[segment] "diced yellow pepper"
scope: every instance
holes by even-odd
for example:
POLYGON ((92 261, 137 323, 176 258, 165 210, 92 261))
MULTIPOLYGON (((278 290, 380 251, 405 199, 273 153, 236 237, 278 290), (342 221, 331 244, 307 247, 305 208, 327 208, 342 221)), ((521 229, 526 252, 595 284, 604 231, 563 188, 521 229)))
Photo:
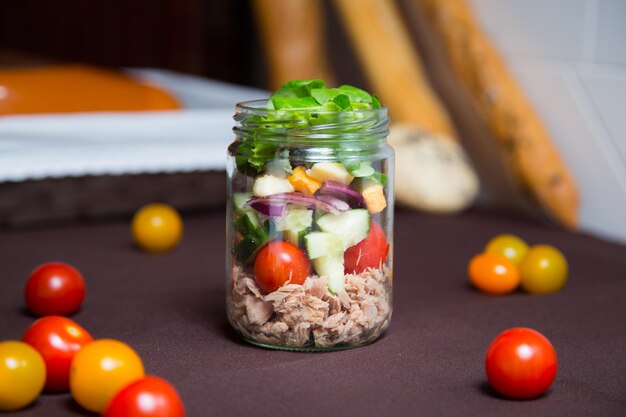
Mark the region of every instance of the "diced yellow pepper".
POLYGON ((365 201, 367 207, 371 214, 375 214, 381 212, 387 205, 383 190, 383 187, 379 184, 375 183, 367 186, 361 193, 365 201))
POLYGON ((309 195, 313 195, 322 185, 322 182, 316 180, 308 176, 305 171, 305 168, 301 166, 297 166, 293 171, 292 175, 288 177, 289 182, 290 182, 296 191, 299 191, 309 195))

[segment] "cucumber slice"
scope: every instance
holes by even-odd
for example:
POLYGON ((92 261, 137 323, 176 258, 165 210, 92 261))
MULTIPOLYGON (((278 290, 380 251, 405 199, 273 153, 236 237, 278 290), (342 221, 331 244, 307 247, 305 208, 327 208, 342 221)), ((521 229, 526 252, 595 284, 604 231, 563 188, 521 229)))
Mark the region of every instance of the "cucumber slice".
POLYGON ((248 233, 237 243, 233 249, 233 253, 237 261, 243 263, 249 262, 260 248, 267 243, 269 238, 267 226, 260 226, 248 233))
POLYGON ((304 228, 306 229, 299 230, 293 229, 287 230, 283 232, 283 239, 292 244, 299 247, 302 247, 304 242, 304 237, 310 232, 310 228, 304 228))
POLYGON ((314 211, 300 208, 292 208, 276 222, 276 230, 283 233, 284 239, 297 246, 301 246, 303 237, 310 231, 313 221, 313 212, 314 211))
POLYGON ((370 224, 370 215, 368 209, 355 209, 343 211, 339 214, 334 214, 328 213, 318 219, 316 223, 321 230, 336 235, 342 242, 344 250, 358 243, 365 238, 369 234, 370 224))
POLYGON ((327 277, 328 281, 328 289, 335 294, 345 289, 344 274, 344 260, 343 253, 341 252, 338 254, 331 254, 318 257, 311 262, 318 275, 327 277))
POLYGON ((343 260, 343 250, 342 241, 335 235, 331 233, 321 232, 313 232, 306 235, 304 239, 309 258, 313 260, 323 256, 338 256, 340 255, 343 260))
POLYGON ((277 226, 275 221, 271 218, 267 218, 262 224, 262 226, 268 234, 269 238, 273 239, 277 237, 282 233, 277 230, 277 226))
POLYGON ((315 222, 324 215, 328 213, 329 212, 320 209, 316 209, 314 212, 314 218, 315 222))
POLYGON ((276 230, 280 231, 293 230, 299 231, 311 227, 313 220, 313 211, 305 209, 296 209, 292 208, 278 220, 276 230))
POLYGON ((307 234, 304 238, 309 258, 312 260, 312 264, 315 270, 318 275, 327 277, 329 290, 335 294, 344 289, 344 259, 343 248, 341 239, 332 233, 322 232, 314 232, 307 234))
POLYGON ((242 263, 246 263, 249 258, 255 253, 259 246, 256 240, 250 237, 245 237, 234 246, 233 252, 237 261, 242 263))
POLYGON ((233 203, 236 214, 240 215, 251 209, 247 208, 244 208, 244 204, 253 196, 249 193, 239 192, 241 193, 234 193, 232 197, 233 201, 233 203))
POLYGON ((242 214, 239 217, 234 223, 235 229, 243 235, 247 235, 253 233, 256 229, 260 227, 260 224, 255 214, 249 211, 247 211, 242 214))

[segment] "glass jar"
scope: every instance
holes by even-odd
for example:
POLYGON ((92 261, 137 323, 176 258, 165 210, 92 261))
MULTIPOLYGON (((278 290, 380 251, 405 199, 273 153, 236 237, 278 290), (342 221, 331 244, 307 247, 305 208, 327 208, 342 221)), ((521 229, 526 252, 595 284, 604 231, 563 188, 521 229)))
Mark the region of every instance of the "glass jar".
POLYGON ((388 119, 386 109, 325 112, 304 112, 267 109, 267 100, 259 100, 236 105, 234 132, 237 138, 228 148, 227 255, 227 312, 230 323, 247 342, 268 348, 315 351, 345 349, 367 344, 378 338, 388 327, 392 312, 393 150, 386 142, 388 119))

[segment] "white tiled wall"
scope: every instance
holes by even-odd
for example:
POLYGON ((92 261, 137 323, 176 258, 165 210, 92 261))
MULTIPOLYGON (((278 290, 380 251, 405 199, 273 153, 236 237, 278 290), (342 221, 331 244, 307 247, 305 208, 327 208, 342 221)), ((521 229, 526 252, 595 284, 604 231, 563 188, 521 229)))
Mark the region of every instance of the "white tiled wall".
POLYGON ((558 147, 576 177, 581 193, 581 224, 584 231, 626 243, 626 0, 470 0, 478 19, 502 53, 530 99, 542 116, 558 147))
POLYGON ((598 62, 616 64, 626 65, 626 0, 603 0, 598 2, 597 39, 595 58, 598 62))

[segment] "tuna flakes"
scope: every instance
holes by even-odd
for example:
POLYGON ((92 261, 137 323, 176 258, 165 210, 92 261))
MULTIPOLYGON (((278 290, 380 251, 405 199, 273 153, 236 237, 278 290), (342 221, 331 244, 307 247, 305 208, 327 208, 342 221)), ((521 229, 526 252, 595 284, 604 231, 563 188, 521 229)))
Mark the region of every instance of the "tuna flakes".
POLYGON ((239 268, 234 267, 232 277, 229 316, 232 323, 246 338, 269 345, 315 348, 344 347, 363 344, 375 339, 387 328, 391 314, 389 272, 387 268, 381 270, 371 268, 359 274, 349 274, 345 276, 345 291, 338 294, 331 293, 327 288, 326 277, 309 276, 303 284, 287 284, 267 295, 262 294, 252 277, 239 268))

